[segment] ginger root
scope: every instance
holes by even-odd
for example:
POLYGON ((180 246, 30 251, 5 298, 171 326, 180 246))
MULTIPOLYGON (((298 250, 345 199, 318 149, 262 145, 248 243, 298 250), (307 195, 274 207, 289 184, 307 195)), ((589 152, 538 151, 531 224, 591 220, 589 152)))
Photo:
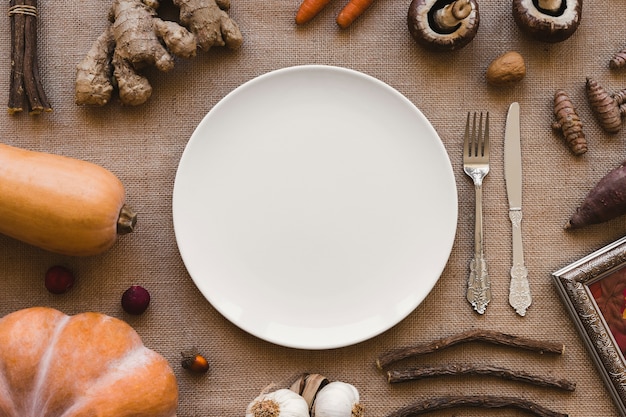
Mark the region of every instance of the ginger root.
POLYGON ((195 35, 197 43, 200 49, 204 51, 208 50, 213 46, 226 46, 230 49, 237 49, 241 46, 243 39, 237 24, 230 18, 227 12, 230 8, 230 0, 173 0, 173 3, 180 8, 180 21, 186 27, 195 35))
POLYGON ((75 104, 102 106, 109 102, 114 89, 118 89, 119 97, 122 104, 136 106, 144 103, 151 97, 152 87, 140 70, 151 65, 161 71, 170 71, 174 66, 175 56, 183 58, 194 58, 198 47, 205 51, 212 46, 227 46, 231 49, 237 49, 241 45, 243 38, 237 25, 222 8, 230 6, 227 0, 174 0, 175 4, 180 7, 181 23, 163 20, 158 16, 157 9, 159 5, 157 0, 114 0, 109 13, 109 24, 105 30, 96 40, 84 59, 77 67, 75 90, 75 104))

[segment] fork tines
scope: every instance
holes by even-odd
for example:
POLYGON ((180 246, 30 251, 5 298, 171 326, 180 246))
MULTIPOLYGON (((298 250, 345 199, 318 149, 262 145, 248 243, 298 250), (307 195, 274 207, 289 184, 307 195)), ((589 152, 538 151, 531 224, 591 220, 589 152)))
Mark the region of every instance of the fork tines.
POLYGON ((471 157, 483 157, 488 156, 489 144, 489 112, 486 112, 484 123, 484 133, 483 130, 483 112, 473 114, 471 134, 470 133, 470 123, 471 113, 468 111, 465 132, 465 154, 471 157), (480 115, 478 119, 478 128, 476 127, 478 114, 480 115))

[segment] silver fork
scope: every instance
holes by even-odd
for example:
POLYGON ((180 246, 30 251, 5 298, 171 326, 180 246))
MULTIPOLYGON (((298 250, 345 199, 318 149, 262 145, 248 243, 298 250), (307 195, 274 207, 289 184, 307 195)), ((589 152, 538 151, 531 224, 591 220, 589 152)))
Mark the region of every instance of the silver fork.
POLYGON ((464 172, 473 180, 475 188, 475 235, 474 256, 470 264, 470 272, 467 289, 467 299, 476 311, 480 314, 484 313, 487 305, 491 299, 491 292, 487 264, 484 254, 483 237, 482 188, 483 180, 489 171, 489 113, 487 112, 484 121, 484 131, 483 127, 483 116, 481 112, 477 123, 477 112, 470 119, 470 112, 467 117, 464 140, 463 162, 464 172))

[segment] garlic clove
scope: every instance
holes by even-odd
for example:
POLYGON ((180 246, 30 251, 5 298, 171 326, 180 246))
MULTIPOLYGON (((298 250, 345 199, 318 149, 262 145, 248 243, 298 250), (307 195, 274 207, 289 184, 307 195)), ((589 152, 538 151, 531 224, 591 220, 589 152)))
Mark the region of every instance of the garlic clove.
POLYGON ((250 403, 246 410, 246 417, 309 417, 309 410, 307 402, 302 396, 288 389, 280 389, 275 391, 261 394, 250 403))
POLYGON ((353 385, 339 381, 333 381, 323 387, 317 394, 312 410, 311 417, 362 417, 364 414, 363 406, 359 403, 359 392, 353 385))
POLYGON ((310 410, 311 409, 316 395, 322 387, 329 383, 328 379, 324 376, 320 374, 303 374, 291 385, 290 389, 299 394, 306 400, 310 410))

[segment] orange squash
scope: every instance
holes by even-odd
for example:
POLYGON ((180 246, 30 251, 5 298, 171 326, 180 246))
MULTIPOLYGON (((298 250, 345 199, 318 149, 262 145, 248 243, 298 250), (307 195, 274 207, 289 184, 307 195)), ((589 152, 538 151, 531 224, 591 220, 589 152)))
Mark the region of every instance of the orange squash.
POLYGON ((145 347, 137 333, 125 322, 100 313, 85 313, 69 316, 51 308, 35 307, 11 313, 0 319, 0 415, 4 417, 23 417, 27 416, 50 417, 175 417, 178 399, 178 390, 175 376, 167 361, 157 353, 145 347))
POLYGON ((137 215, 125 205, 125 190, 121 182, 113 173, 93 163, 63 156, 27 150, 0 144, 0 233, 52 252, 75 256, 93 255, 106 251, 115 243, 117 235, 132 231, 137 215))

